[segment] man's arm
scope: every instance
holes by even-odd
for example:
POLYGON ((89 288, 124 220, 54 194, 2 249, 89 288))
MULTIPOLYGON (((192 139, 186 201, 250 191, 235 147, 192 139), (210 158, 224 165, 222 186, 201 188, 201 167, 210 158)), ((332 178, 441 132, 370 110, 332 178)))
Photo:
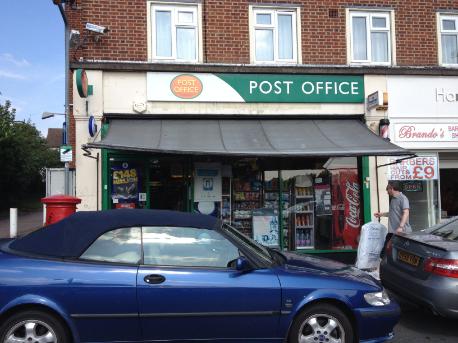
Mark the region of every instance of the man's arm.
POLYGON ((387 212, 377 212, 373 214, 375 215, 374 216, 377 218, 384 217, 388 217, 389 215, 389 213, 387 212))
POLYGON ((410 210, 408 209, 410 208, 405 208, 407 209, 403 209, 403 211, 401 219, 399 226, 396 231, 397 232, 403 232, 404 230, 405 224, 406 224, 409 217, 410 210))

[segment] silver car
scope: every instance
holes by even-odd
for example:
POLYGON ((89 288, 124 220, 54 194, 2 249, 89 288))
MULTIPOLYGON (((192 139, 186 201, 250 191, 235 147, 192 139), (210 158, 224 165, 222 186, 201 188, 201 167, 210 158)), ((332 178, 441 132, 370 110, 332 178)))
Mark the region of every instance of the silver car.
POLYGON ((380 267, 380 275, 383 286, 405 298, 430 309, 435 313, 447 317, 458 318, 458 216, 426 230, 409 234, 396 234, 387 245, 385 256, 380 267))

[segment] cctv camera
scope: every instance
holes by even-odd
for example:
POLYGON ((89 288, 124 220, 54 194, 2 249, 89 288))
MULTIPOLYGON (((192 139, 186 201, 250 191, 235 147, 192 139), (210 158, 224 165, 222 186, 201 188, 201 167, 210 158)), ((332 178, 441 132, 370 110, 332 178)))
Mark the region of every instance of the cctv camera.
POLYGON ((95 25, 97 24, 86 23, 86 27, 85 27, 87 30, 101 34, 104 34, 108 32, 108 28, 107 28, 103 26, 95 25))
POLYGON ((80 42, 80 32, 77 30, 71 30, 69 38, 69 42, 71 47, 73 48, 78 46, 80 42))

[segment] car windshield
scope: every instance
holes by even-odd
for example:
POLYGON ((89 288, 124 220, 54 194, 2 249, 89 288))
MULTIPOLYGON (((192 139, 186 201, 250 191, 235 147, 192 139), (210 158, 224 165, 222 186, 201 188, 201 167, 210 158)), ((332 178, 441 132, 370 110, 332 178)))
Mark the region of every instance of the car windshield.
POLYGON ((449 240, 458 240, 458 217, 456 217, 451 220, 440 224, 440 227, 432 231, 431 234, 445 238, 449 240))
POLYGON ((239 231, 227 224, 223 224, 222 229, 232 238, 252 251, 258 257, 269 264, 271 264, 274 262, 274 258, 267 248, 246 236, 240 233, 239 231))

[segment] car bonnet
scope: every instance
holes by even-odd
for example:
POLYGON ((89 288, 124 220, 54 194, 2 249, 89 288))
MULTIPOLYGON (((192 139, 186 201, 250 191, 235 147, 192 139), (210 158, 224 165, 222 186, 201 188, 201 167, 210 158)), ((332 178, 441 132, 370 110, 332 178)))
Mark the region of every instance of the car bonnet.
POLYGON ((380 283, 367 273, 352 266, 326 258, 307 255, 302 255, 291 253, 283 253, 287 260, 284 266, 285 271, 289 270, 294 272, 315 273, 328 276, 346 279, 352 281, 356 281, 374 287, 380 288, 380 283))

